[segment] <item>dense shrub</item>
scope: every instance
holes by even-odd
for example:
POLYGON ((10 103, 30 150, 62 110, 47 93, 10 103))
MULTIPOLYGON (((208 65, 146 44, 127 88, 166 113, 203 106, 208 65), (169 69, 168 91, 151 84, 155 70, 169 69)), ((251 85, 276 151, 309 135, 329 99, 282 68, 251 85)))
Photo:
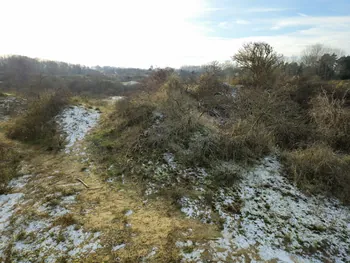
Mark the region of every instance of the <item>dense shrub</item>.
POLYGON ((155 159, 161 162, 162 154, 169 152, 174 154, 177 162, 187 167, 205 167, 216 179, 217 183, 233 183, 238 177, 239 172, 229 170, 230 162, 235 161, 240 164, 249 163, 269 154, 284 152, 283 161, 286 165, 288 174, 301 186, 309 186, 308 190, 318 192, 325 191, 346 199, 346 186, 349 182, 345 172, 348 168, 347 157, 334 152, 339 149, 349 153, 349 114, 346 105, 346 92, 340 97, 341 92, 335 85, 318 81, 313 83, 310 79, 284 77, 278 78, 278 85, 263 89, 261 87, 247 86, 239 88, 232 95, 232 87, 223 85, 215 72, 207 71, 190 85, 168 72, 161 72, 159 76, 154 75, 149 83, 153 88, 136 96, 119 101, 100 132, 94 135, 94 143, 101 150, 99 156, 132 171, 136 171, 136 167, 146 161, 155 159))
POLYGON ((277 89, 275 89, 262 91, 261 89, 252 88, 240 89, 236 94, 234 105, 233 121, 242 120, 248 120, 256 125, 263 125, 265 130, 274 136, 276 145, 283 148, 296 148, 308 143, 312 126, 309 122, 309 117, 306 111, 297 103, 292 99, 291 94, 295 90, 295 86, 291 85, 286 85, 277 89))
POLYGON ((225 136, 221 138, 221 144, 223 147, 219 149, 225 160, 235 160, 244 162, 248 162, 264 156, 268 154, 273 150, 274 142, 274 137, 272 133, 267 130, 264 124, 253 121, 249 119, 236 122, 231 128, 230 132, 225 136))
MULTIPOLYGON (((228 165, 218 165, 235 160, 246 163, 254 160, 271 152, 273 148, 273 136, 265 128, 263 124, 246 121, 237 122, 223 127, 218 119, 207 114, 206 109, 198 105, 198 100, 186 89, 178 78, 172 76, 155 91, 141 94, 128 99, 117 101, 112 113, 104 121, 100 131, 96 132, 91 138, 97 150, 96 158, 114 165, 114 169, 120 171, 115 173, 124 173, 126 168, 129 172, 138 171, 138 167, 149 161, 161 161, 162 155, 166 152, 173 153, 178 163, 186 167, 206 167, 216 179, 217 183, 232 183, 239 177, 236 172, 228 172, 228 165)), ((140 172, 141 177, 145 176, 144 172, 140 172)))
POLYGON ((55 147, 60 146, 61 142, 57 133, 56 134, 57 125, 53 118, 57 115, 64 106, 67 105, 69 96, 65 90, 60 90, 53 92, 48 92, 44 93, 37 98, 32 100, 27 111, 13 121, 8 129, 7 134, 9 138, 19 140, 24 142, 41 143, 49 147, 55 147))
MULTIPOLYGON (((346 104, 347 92, 331 84, 322 82, 312 82, 308 79, 293 79, 282 84, 278 87, 264 90, 248 87, 239 90, 236 95, 233 115, 237 118, 232 123, 249 122, 251 126, 260 126, 253 130, 249 129, 242 133, 243 138, 249 134, 251 138, 246 142, 257 142, 261 140, 262 146, 271 145, 278 150, 286 153, 283 159, 287 165, 287 174, 291 175, 300 186, 309 186, 308 190, 312 192, 327 192, 347 200, 348 196, 349 178, 346 174, 349 168, 348 157, 334 153, 340 149, 343 153, 350 153, 350 111, 346 104)), ((243 160, 255 153, 256 157, 269 153, 268 148, 255 147, 248 143, 244 143, 239 146, 243 160)), ((228 142, 237 142, 237 139, 228 142)))

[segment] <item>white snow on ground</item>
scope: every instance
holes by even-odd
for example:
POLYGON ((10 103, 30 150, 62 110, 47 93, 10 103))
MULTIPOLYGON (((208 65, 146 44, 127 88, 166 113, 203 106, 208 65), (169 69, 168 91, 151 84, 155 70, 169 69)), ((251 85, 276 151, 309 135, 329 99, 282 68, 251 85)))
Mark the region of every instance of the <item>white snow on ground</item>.
POLYGON ((201 259, 201 254, 206 250, 202 249, 194 248, 194 243, 190 240, 184 241, 186 242, 177 241, 175 245, 179 248, 182 248, 181 254, 184 262, 203 262, 201 259))
POLYGON ((189 218, 198 218, 204 223, 210 223, 211 221, 211 210, 207 207, 201 204, 199 200, 194 200, 187 197, 183 197, 180 201, 181 207, 181 211, 189 218))
MULTIPOLYGON (((194 250, 194 262, 201 262, 198 253, 208 252, 214 262, 241 262, 239 254, 244 253, 246 257, 257 262, 264 262, 270 260, 281 262, 350 262, 350 211, 349 207, 342 206, 339 202, 322 197, 307 197, 291 184, 281 175, 279 162, 273 158, 266 158, 259 166, 243 175, 243 179, 237 188, 221 189, 216 196, 214 204, 217 212, 223 222, 223 228, 220 239, 204 244, 198 244, 194 250)), ((184 212, 190 217, 201 213, 196 211, 200 205, 196 202, 196 207, 189 211, 189 206, 185 201, 184 212)), ((184 256, 184 262, 191 260, 184 256)))
POLYGON ((164 153, 163 158, 169 166, 173 169, 177 168, 176 167, 176 163, 174 161, 175 158, 173 154, 171 153, 164 153))
POLYGON ((25 175, 21 176, 17 178, 13 179, 9 182, 8 187, 18 189, 22 188, 27 184, 29 180, 32 176, 33 175, 25 175))
POLYGON ((126 82, 122 82, 122 84, 126 86, 130 86, 140 84, 139 82, 135 81, 130 81, 126 82))
MULTIPOLYGON (((54 221, 60 217, 70 213, 69 206, 76 202, 76 195, 64 196, 62 197, 60 191, 47 196, 58 200, 59 204, 56 205, 42 204, 40 199, 33 205, 29 207, 26 205, 34 201, 30 196, 23 193, 16 193, 0 195, 0 263, 5 259, 5 252, 10 246, 11 250, 11 262, 56 262, 68 256, 71 259, 80 259, 85 258, 87 254, 94 253, 97 249, 101 248, 99 232, 93 233, 85 231, 78 225, 61 226, 54 221), (21 213, 29 210, 31 213, 21 213)), ((32 177, 32 175, 25 175, 12 180, 9 185, 12 189, 24 191, 23 189, 32 177)))
POLYGON ((124 99, 124 97, 122 96, 113 96, 108 99, 108 100, 113 102, 124 99))
POLYGON ((66 196, 62 197, 62 201, 61 204, 72 204, 76 202, 76 199, 77 195, 68 195, 70 196, 66 196))
POLYGON ((86 254, 94 252, 101 247, 99 239, 100 233, 98 232, 94 233, 85 232, 77 227, 76 225, 72 225, 65 227, 60 226, 50 227, 50 222, 43 221, 35 227, 35 235, 27 235, 28 232, 24 235, 22 239, 14 241, 13 249, 15 262, 21 262, 23 259, 29 262, 44 262, 56 262, 59 258, 68 256, 74 258, 84 258, 86 254))
POLYGON ((12 216, 16 210, 16 206, 24 195, 21 193, 16 193, 14 194, 0 195, 0 235, 2 230, 3 232, 9 224, 9 221, 12 216))
POLYGON ((7 246, 10 239, 10 236, 5 235, 5 233, 9 227, 11 218, 17 210, 17 206, 22 200, 24 195, 21 193, 16 193, 14 194, 10 194, 0 195, 0 260, 5 258, 4 257, 4 250, 5 252, 7 246))
POLYGON ((46 212, 52 217, 59 217, 69 213, 69 210, 64 207, 58 205, 58 206, 51 207, 50 205, 46 204, 41 206, 38 209, 39 212, 46 212))
MULTIPOLYGON (((0 195, 0 263, 5 259, 5 251, 10 248, 11 256, 11 262, 43 262, 48 263, 61 261, 65 259, 74 260, 82 260, 90 253, 94 253, 97 249, 101 248, 99 232, 93 233, 85 231, 77 224, 70 225, 60 224, 60 217, 70 213, 70 206, 76 203, 76 195, 62 196, 62 193, 58 192, 47 195, 45 199, 34 200, 36 199, 29 194, 23 195, 26 190, 26 185, 36 183, 33 178, 27 171, 27 166, 23 164, 20 173, 24 175, 10 181, 8 186, 11 191, 24 193, 13 193, 5 195, 0 195), (52 198, 53 202, 43 203, 48 198, 52 198)), ((73 106, 65 109, 56 119, 67 138, 67 145, 66 152, 70 152, 70 150, 76 141, 82 140, 89 130, 97 124, 100 115, 97 111, 88 109, 81 107, 73 106)), ((83 157, 86 153, 79 148, 80 153, 83 157)), ((59 170, 52 173, 59 173, 59 170)))
MULTIPOLYGON (((46 204, 40 205, 40 201, 31 208, 37 207, 39 214, 31 213, 30 215, 24 214, 20 214, 15 217, 15 212, 28 209, 27 207, 21 207, 25 205, 25 197, 23 193, 14 193, 16 194, 0 195, 0 261, 5 258, 4 252, 11 243, 12 248, 10 253, 12 253, 11 262, 56 262, 61 258, 67 257, 76 259, 83 258, 90 253, 94 253, 97 249, 101 248, 99 232, 93 233, 84 231, 80 226, 76 225, 62 226, 55 223, 56 219, 71 212, 68 208, 61 206, 75 203, 75 195, 67 196, 61 198, 60 205, 50 206, 46 204), (41 213, 46 213, 47 215, 41 213)), ((53 197, 60 198, 55 193, 53 197)))
POLYGON ((133 211, 132 210, 128 210, 125 214, 125 216, 129 216, 133 214, 133 211))
POLYGON ((121 249, 125 248, 126 244, 119 244, 121 245, 114 246, 112 249, 112 251, 117 251, 121 249))
POLYGON ((82 140, 86 135, 88 131, 96 125, 101 114, 97 110, 87 109, 85 107, 79 106, 72 106, 63 110, 62 113, 57 116, 56 119, 59 125, 65 134, 67 142, 66 148, 66 152, 69 153, 72 147, 76 141, 82 140))
POLYGON ((151 251, 148 255, 143 258, 142 262, 145 262, 145 260, 149 259, 155 256, 158 250, 158 247, 153 247, 151 251))

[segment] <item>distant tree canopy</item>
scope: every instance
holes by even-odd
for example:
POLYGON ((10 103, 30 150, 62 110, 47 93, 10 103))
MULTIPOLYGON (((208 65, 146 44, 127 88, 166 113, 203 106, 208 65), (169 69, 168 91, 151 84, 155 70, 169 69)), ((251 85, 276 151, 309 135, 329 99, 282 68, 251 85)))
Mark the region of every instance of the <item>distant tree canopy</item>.
POLYGON ((327 80, 333 79, 335 76, 335 71, 337 59, 337 55, 333 53, 332 55, 331 55, 327 53, 322 56, 317 63, 316 69, 317 75, 321 77, 322 79, 327 80))
POLYGON ((277 54, 274 50, 272 46, 267 43, 263 42, 254 42, 244 44, 242 48, 238 50, 238 51, 232 58, 241 68, 249 72, 251 76, 254 85, 264 85, 268 83, 275 69, 277 69, 281 64, 282 60, 282 56, 277 54))
POLYGON ((342 57, 337 60, 336 72, 339 78, 343 80, 346 79, 350 79, 350 56, 345 56, 347 57, 342 57))
POLYGON ((319 62, 323 55, 328 54, 333 54, 337 56, 338 57, 344 56, 344 51, 337 49, 325 46, 322 44, 318 43, 313 45, 308 46, 302 51, 301 62, 307 67, 317 67, 318 62, 319 62))
POLYGON ((29 95, 34 95, 43 91, 52 89, 65 88, 76 94, 83 95, 118 95, 126 91, 125 87, 120 81, 125 81, 142 79, 145 75, 146 70, 138 69, 126 69, 111 67, 98 67, 92 68, 76 64, 72 64, 61 62, 35 59, 23 56, 8 56, 4 57, 0 57, 0 88, 10 90, 23 92, 29 95))
POLYGON ((29 75, 34 74, 57 75, 62 75, 66 76, 73 75, 101 75, 101 73, 96 70, 92 69, 88 67, 76 64, 69 64, 69 63, 44 60, 35 59, 23 56, 8 56, 6 57, 0 57, 0 71, 4 76, 8 75, 19 74, 19 78, 25 79, 29 75))

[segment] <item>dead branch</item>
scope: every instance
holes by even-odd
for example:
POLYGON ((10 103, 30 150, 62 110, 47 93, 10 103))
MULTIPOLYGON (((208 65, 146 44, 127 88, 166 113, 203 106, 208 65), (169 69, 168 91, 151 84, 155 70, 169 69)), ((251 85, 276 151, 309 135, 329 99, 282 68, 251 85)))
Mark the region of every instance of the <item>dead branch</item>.
POLYGON ((89 186, 83 181, 79 178, 76 179, 76 180, 83 184, 88 190, 89 188, 89 186))

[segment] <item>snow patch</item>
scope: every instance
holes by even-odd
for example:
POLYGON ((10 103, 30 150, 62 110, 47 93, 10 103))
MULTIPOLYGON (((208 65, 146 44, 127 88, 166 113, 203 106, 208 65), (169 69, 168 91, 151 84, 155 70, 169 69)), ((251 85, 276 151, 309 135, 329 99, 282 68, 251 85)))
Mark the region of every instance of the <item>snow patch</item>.
POLYGON ((176 164, 174 160, 175 158, 174 154, 170 153, 164 153, 163 158, 169 166, 173 169, 175 169, 176 168, 176 164))
POLYGON ((132 210, 128 210, 125 214, 125 216, 129 216, 133 214, 133 211, 132 210))
POLYGON ((62 200, 61 204, 72 204, 76 202, 76 199, 77 195, 68 195, 70 196, 65 196, 60 199, 62 200))
POLYGON ((0 259, 4 259, 4 250, 5 250, 10 239, 9 238, 5 233, 10 227, 10 222, 11 218, 17 210, 16 207, 21 201, 22 197, 23 199, 24 194, 20 193, 14 193, 16 194, 12 194, 0 195, 0 259))
POLYGON ((9 221, 12 216, 16 210, 16 206, 20 201, 24 194, 20 193, 16 193, 12 194, 0 195, 0 233, 5 230, 8 225, 9 225, 9 221))
MULTIPOLYGON (((73 225, 63 228, 59 226, 54 227, 46 231, 37 232, 34 238, 28 237, 23 240, 17 241, 14 243, 13 250, 15 253, 14 262, 20 262, 21 259, 41 261, 45 260, 45 262, 56 262, 58 258, 67 255, 74 258, 84 258, 85 254, 93 253, 98 249, 102 247, 99 240, 100 232, 93 233, 85 232, 81 229, 76 229, 76 225, 73 225)), ((45 227, 45 224, 41 225, 45 227)))
POLYGON ((181 211, 189 218, 198 218, 204 223, 210 223, 211 221, 211 210, 207 207, 206 207, 198 200, 191 199, 187 197, 182 197, 180 200, 181 207, 181 211))
POLYGON ((135 81, 129 81, 127 82, 122 82, 123 85, 127 86, 131 86, 135 85, 140 84, 139 82, 135 81))
POLYGON ((29 180, 32 176, 33 175, 24 175, 13 179, 9 182, 8 187, 13 188, 21 189, 22 188, 27 184, 29 180))
POLYGON ((66 208, 58 205, 53 207, 47 204, 43 204, 45 205, 41 205, 37 210, 40 212, 46 212, 52 217, 59 217, 69 213, 70 211, 66 208))
POLYGON ((121 245, 114 246, 112 249, 112 251, 117 251, 121 249, 125 248, 126 244, 119 244, 121 245))
POLYGON ((176 246, 182 249, 181 252, 182 258, 183 258, 182 262, 204 262, 202 261, 201 260, 201 256, 205 249, 202 249, 194 248, 194 243, 190 240, 184 242, 178 241, 176 242, 176 246))
POLYGON ((70 148, 71 149, 75 142, 83 139, 91 128, 92 128, 97 124, 100 114, 97 110, 87 109, 85 107, 79 106, 72 106, 63 110, 61 114, 56 117, 56 119, 63 132, 65 133, 67 142, 66 149, 67 153, 71 152, 70 148))
POLYGON ((230 260, 231 253, 240 249, 257 248, 259 257, 265 260, 277 260, 283 262, 294 262, 298 260, 302 262, 350 262, 349 246, 350 242, 350 232, 347 226, 350 221, 350 211, 348 207, 344 207, 336 201, 320 197, 307 197, 280 175, 280 165, 275 158, 266 158, 263 163, 245 175, 236 192, 221 190, 218 195, 218 199, 216 203, 216 208, 220 216, 224 220, 222 236, 219 240, 211 243, 214 255, 221 260, 230 260), (237 204, 241 204, 240 211, 235 214, 227 211, 227 205, 237 204))

